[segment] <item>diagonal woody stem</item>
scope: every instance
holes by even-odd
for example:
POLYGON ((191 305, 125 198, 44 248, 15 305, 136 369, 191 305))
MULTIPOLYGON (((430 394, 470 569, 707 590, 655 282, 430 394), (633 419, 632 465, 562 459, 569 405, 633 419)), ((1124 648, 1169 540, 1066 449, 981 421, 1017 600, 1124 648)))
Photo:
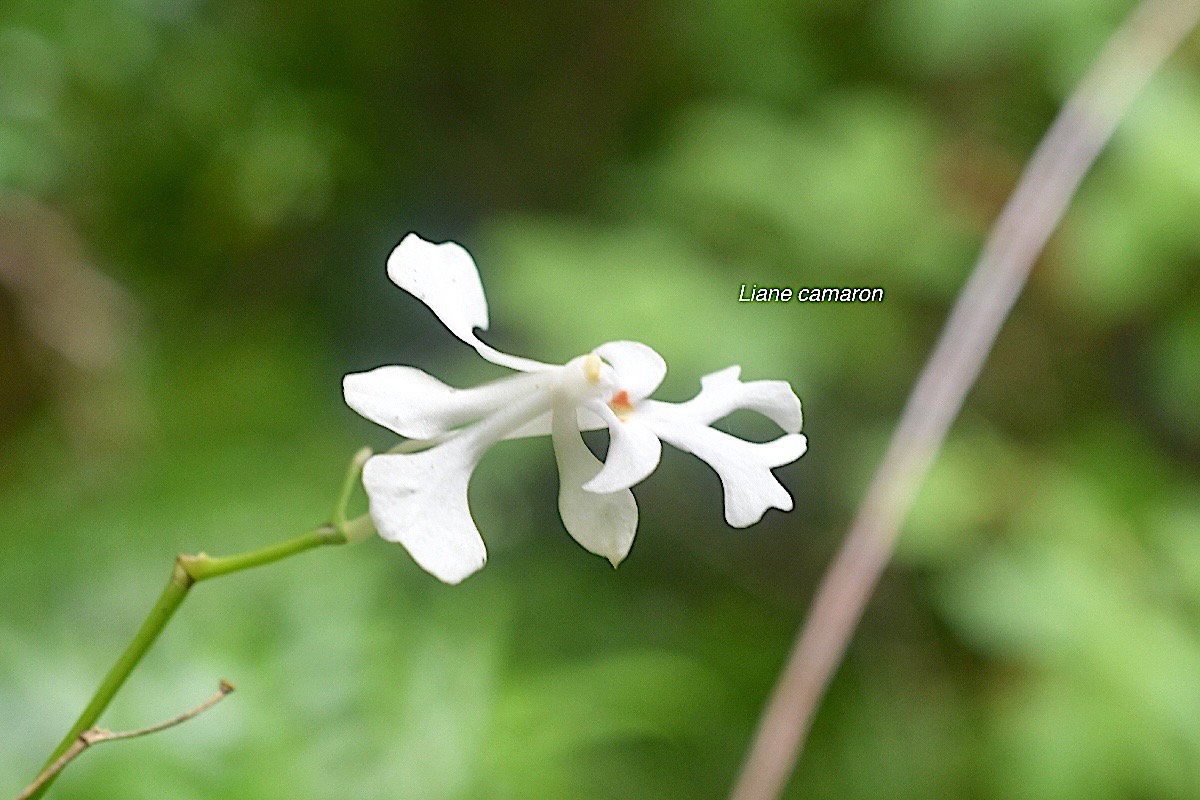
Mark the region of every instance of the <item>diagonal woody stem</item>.
POLYGON ((1036 150, 994 226, 974 270, 953 309, 934 350, 913 389, 888 448, 869 487, 843 545, 826 574, 762 716, 739 777, 730 800, 773 800, 781 794, 800 754, 816 710, 862 616, 868 600, 890 558, 897 535, 921 485, 1045 243, 1061 219, 1080 182, 1140 90, 1200 19, 1200 0, 1143 0, 1121 25, 1067 103, 1036 150))

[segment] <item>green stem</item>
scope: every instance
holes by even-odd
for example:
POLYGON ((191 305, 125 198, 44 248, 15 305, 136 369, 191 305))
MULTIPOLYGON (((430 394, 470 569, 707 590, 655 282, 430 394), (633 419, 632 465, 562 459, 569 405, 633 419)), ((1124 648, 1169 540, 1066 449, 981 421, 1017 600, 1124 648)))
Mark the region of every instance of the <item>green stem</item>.
MULTIPOLYGON (((323 545, 347 542, 346 529, 358 530, 371 525, 365 516, 338 525, 324 525, 306 533, 273 545, 227 557, 211 557, 202 553, 194 556, 182 555, 178 557, 170 579, 136 635, 101 683, 87 706, 42 768, 49 766, 69 748, 79 735, 93 726, 117 692, 151 647, 183 601, 192 585, 201 581, 272 563, 323 545)), ((53 782, 53 778, 45 782, 29 799, 39 799, 53 782)), ((340 500, 338 510, 344 515, 345 495, 340 500)))
POLYGON ((332 525, 324 525, 312 531, 276 544, 248 552, 226 557, 212 557, 203 553, 193 556, 180 556, 179 561, 190 577, 196 582, 272 563, 322 545, 331 544, 343 544, 346 540, 344 534, 332 525))
POLYGON ((193 580, 177 561, 167 584, 134 638, 103 680, 87 706, 48 761, 50 764, 61 755, 81 733, 91 727, 149 648, 157 638, 186 596, 193 580))
MULTIPOLYGON (((348 466, 334 511, 332 518, 332 525, 345 534, 347 525, 346 512, 354 489, 361 480, 364 465, 374 455, 370 447, 364 447, 355 453, 348 466)), ((347 535, 347 540, 353 542, 352 538, 347 535)))

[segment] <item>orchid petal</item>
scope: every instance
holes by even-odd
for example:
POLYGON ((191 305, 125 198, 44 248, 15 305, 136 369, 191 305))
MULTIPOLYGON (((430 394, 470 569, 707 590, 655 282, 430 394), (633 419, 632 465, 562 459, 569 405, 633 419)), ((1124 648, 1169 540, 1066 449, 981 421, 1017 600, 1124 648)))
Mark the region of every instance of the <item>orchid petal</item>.
POLYGON ((616 341, 607 343, 596 348, 595 352, 612 366, 619 382, 618 389, 627 391, 630 398, 635 401, 649 396, 661 383, 667 371, 666 364, 662 356, 648 346, 638 342, 628 341, 616 341))
POLYGON ((747 442, 718 430, 694 423, 657 408, 657 413, 644 415, 645 424, 665 441, 704 460, 717 472, 723 487, 726 522, 734 527, 746 527, 757 522, 770 507, 788 511, 793 507, 792 497, 769 470, 796 460, 806 451, 807 439, 801 434, 787 434, 767 443, 747 442))
POLYGON ((676 414, 702 425, 708 425, 737 409, 748 409, 760 413, 774 421, 787 433, 798 433, 802 426, 801 403, 786 381, 753 381, 746 383, 739 381, 740 366, 732 366, 701 378, 701 391, 694 399, 674 406, 676 414))
POLYGON ((489 414, 528 396, 537 389, 541 378, 537 375, 518 375, 469 389, 456 389, 416 368, 404 366, 385 366, 366 372, 346 375, 343 381, 345 402, 354 410, 368 419, 406 437, 416 439, 431 439, 489 414))
POLYGON ((584 490, 595 493, 606 493, 628 488, 640 482, 650 475, 657 466, 661 457, 661 443, 657 435, 638 420, 636 413, 625 419, 620 419, 607 405, 596 403, 597 409, 608 423, 609 437, 608 450, 602 470, 593 478, 582 485, 584 490))
POLYGON ((454 335, 474 348, 485 359, 495 364, 521 371, 535 371, 549 369, 551 365, 503 353, 483 343, 474 333, 474 329, 487 330, 489 324, 487 302, 477 268, 471 256, 463 247, 453 242, 437 244, 425 240, 411 232, 394 248, 387 261, 387 273, 394 283, 426 304, 454 335))
POLYGON ((467 496, 469 479, 478 457, 470 450, 452 441, 432 449, 414 454, 373 456, 366 464, 363 473, 363 483, 367 493, 371 518, 382 538, 401 544, 421 567, 445 583, 456 584, 482 567, 486 560, 486 548, 470 514, 467 496))
POLYGON ((638 514, 636 503, 631 492, 625 489, 605 494, 597 494, 583 490, 583 485, 599 474, 603 466, 585 445, 576 424, 576 412, 574 406, 560 405, 555 407, 552 416, 552 439, 559 470, 559 511, 565 526, 573 538, 588 551, 605 557, 615 566, 623 560, 631 548, 637 526, 638 514))
POLYGON ((471 474, 488 448, 510 431, 544 412, 551 401, 546 392, 536 392, 523 400, 504 407, 450 439, 424 451, 410 454, 383 454, 371 458, 364 467, 363 484, 368 496, 370 516, 382 538, 402 544, 422 568, 447 583, 456 584, 482 567, 486 559, 486 550, 469 510, 468 489, 471 474))

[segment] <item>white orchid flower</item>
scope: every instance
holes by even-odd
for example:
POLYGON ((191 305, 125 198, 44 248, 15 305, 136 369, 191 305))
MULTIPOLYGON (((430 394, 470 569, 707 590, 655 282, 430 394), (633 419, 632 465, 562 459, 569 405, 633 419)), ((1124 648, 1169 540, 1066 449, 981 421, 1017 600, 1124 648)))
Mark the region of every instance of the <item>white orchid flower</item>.
POLYGON ((362 471, 371 517, 382 538, 402 544, 421 567, 446 583, 457 583, 483 566, 487 551, 468 509, 468 484, 473 470, 489 447, 501 439, 550 434, 560 474, 559 511, 568 533, 586 549, 619 564, 632 545, 639 513, 630 488, 648 476, 658 464, 662 441, 699 456, 713 467, 723 484, 726 521, 735 528, 757 523, 768 508, 792 509, 792 498, 770 470, 798 459, 806 451, 799 400, 785 381, 740 382, 737 366, 703 377, 701 392, 689 402, 674 404, 647 399, 665 377, 666 364, 656 351, 639 342, 613 341, 559 366, 504 354, 481 342, 474 331, 488 329, 487 303, 475 264, 465 249, 454 243, 433 244, 411 233, 391 252, 386 269, 392 281, 425 303, 456 337, 470 345, 486 360, 521 373, 471 389, 455 389, 411 366, 386 366, 344 377, 345 402, 361 415, 413 441, 405 446, 427 447, 419 452, 395 452, 373 456, 362 471), (747 442, 708 426, 736 409, 750 409, 771 418, 786 433, 767 443, 747 442), (605 462, 598 460, 583 442, 581 431, 608 427, 609 445, 605 462))

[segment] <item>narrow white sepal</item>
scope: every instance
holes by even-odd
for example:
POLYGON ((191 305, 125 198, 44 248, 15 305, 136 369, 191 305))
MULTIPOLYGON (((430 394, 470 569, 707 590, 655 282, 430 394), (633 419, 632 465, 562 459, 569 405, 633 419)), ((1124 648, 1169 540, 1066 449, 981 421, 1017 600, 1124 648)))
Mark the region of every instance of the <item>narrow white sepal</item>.
POLYGON ((387 273, 394 283, 426 304, 454 335, 474 348, 485 359, 498 365, 521 371, 547 370, 551 365, 503 353, 483 343, 474 333, 474 329, 487 330, 489 322, 487 302, 477 268, 471 256, 463 247, 453 242, 434 244, 411 232, 394 248, 387 261, 387 273))
POLYGON ((627 489, 600 495, 583 490, 583 485, 599 473, 603 465, 587 448, 576 425, 576 412, 574 406, 560 405, 554 409, 552 416, 552 439, 559 470, 559 511, 567 531, 584 549, 607 558, 615 567, 625 558, 631 548, 637 526, 638 512, 632 493, 627 489))
POLYGON ((539 389, 545 379, 535 374, 516 375, 469 389, 456 389, 418 369, 406 366, 384 366, 367 372, 348 374, 343 378, 344 400, 354 410, 368 419, 406 437, 416 439, 432 439, 523 399, 539 389))
POLYGON ((426 304, 452 333, 463 341, 473 344, 475 340, 474 328, 486 330, 489 323, 487 302, 477 268, 469 253, 457 243, 451 242, 436 244, 423 239, 415 233, 410 233, 394 248, 387 261, 388 276, 394 283, 426 304))

